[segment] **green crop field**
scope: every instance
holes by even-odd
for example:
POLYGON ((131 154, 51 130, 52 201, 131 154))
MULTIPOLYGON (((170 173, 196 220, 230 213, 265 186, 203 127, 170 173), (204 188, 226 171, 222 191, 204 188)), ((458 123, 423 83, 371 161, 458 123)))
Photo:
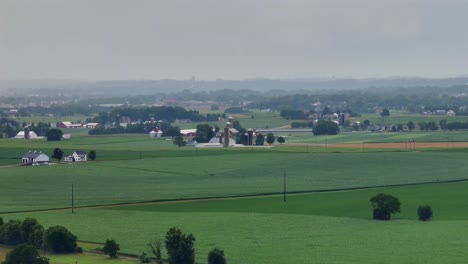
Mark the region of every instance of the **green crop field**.
POLYGON ((0 178, 4 189, 0 194, 0 211, 11 211, 67 207, 70 203, 71 184, 74 184, 75 202, 77 206, 171 199, 265 194, 281 192, 283 187, 283 176, 287 175, 288 191, 296 192, 416 183, 466 179, 465 170, 468 153, 459 151, 419 152, 343 153, 311 153, 276 151, 272 149, 260 150, 216 150, 212 149, 201 152, 187 152, 185 157, 183 151, 174 153, 182 156, 176 156, 110 161, 90 162, 79 164, 68 164, 28 167, 0 167, 0 178))
POLYGON ((120 243, 123 252, 138 254, 147 249, 146 244, 149 240, 161 238, 170 227, 176 226, 187 232, 193 233, 196 238, 197 263, 206 263, 207 252, 214 247, 224 248, 229 263, 412 263, 464 263, 468 255, 465 249, 468 245, 464 229, 468 222, 468 212, 460 209, 468 206, 465 194, 468 183, 433 184, 425 185, 299 195, 288 195, 285 203, 282 196, 228 200, 198 201, 173 204, 148 205, 95 209, 80 209, 74 214, 67 212, 42 212, 2 216, 6 218, 35 217, 48 225, 65 224, 83 240, 100 242, 108 238, 114 238, 120 243), (369 198, 380 192, 391 193, 399 198, 402 203, 402 212, 389 222, 370 220, 371 210, 369 198), (421 204, 431 204, 434 211, 434 220, 429 222, 420 222, 416 220, 416 207, 421 204))
POLYGON ((317 136, 313 136, 312 133, 298 135, 294 134, 288 135, 286 139, 286 143, 299 143, 322 144, 331 144, 362 143, 393 143, 406 142, 409 140, 414 140, 417 142, 464 142, 468 141, 468 133, 465 131, 452 131, 448 132, 444 131, 426 132, 421 132, 388 132, 384 133, 372 132, 355 132, 341 133, 337 135, 317 136))
MULTIPOLYGON (((0 166, 0 179, 2 186, 0 193, 0 215, 4 220, 35 217, 46 226, 63 225, 71 229, 81 240, 101 243, 109 238, 116 239, 124 253, 140 254, 151 239, 162 238, 170 227, 176 226, 196 236, 197 263, 206 263, 207 252, 214 247, 224 248, 229 263, 257 264, 304 263, 464 263, 466 259, 468 214, 466 162, 468 153, 465 149, 451 149, 449 143, 446 149, 409 151, 342 149, 315 147, 311 144, 394 142, 402 142, 408 138, 416 138, 417 142, 443 141, 445 137, 465 141, 467 137, 464 132, 412 133, 345 133, 334 136, 316 137, 306 134, 288 137, 287 142, 299 143, 303 145, 285 144, 269 148, 246 147, 242 148, 212 149, 178 148, 168 139, 151 139, 146 135, 79 136, 58 142, 14 140, 0 140, 0 166), (55 146, 67 151, 97 149, 97 160, 92 162, 29 167, 12 167, 27 150, 40 150, 51 154, 55 146), (370 197, 380 192, 392 193, 402 201, 402 212, 388 222, 375 221, 371 219, 370 197), (101 208, 78 208, 74 214, 70 213, 72 184, 74 206, 106 205, 169 200, 194 199, 198 200, 101 208), (416 208, 422 204, 430 204, 434 211, 434 220, 426 223, 417 221, 416 208), (51 208, 67 208, 61 211, 31 212, 51 208), (285 180, 288 193, 285 203, 282 194, 285 180), (199 200, 199 198, 216 198, 213 200, 199 200), (248 197, 262 195, 267 197, 248 197)), ((50 256, 54 264, 74 263, 73 255, 63 256, 50 256)), ((83 259, 78 263, 102 263, 95 259, 83 259)))
MULTIPOLYGON (((468 116, 444 116, 432 115, 412 114, 396 113, 391 110, 389 118, 385 116, 384 123, 389 124, 406 124, 411 120, 415 125, 419 122, 428 122, 433 121, 439 124, 439 120, 447 120, 447 122, 464 122, 468 121, 468 116)), ((358 121, 362 122, 367 119, 374 124, 381 124, 382 122, 381 116, 377 114, 364 114, 360 117, 356 117, 349 119, 352 121, 358 121)))

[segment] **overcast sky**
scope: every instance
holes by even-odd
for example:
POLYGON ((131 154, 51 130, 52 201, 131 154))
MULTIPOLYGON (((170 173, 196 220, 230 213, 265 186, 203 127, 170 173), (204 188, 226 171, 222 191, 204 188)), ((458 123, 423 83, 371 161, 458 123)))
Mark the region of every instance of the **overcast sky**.
POLYGON ((0 79, 28 79, 47 78, 70 79, 188 79, 194 76, 198 79, 242 79, 262 77, 271 78, 351 77, 417 76, 424 77, 444 77, 468 74, 468 0, 287 0, 154 0, 0 0, 0 79))

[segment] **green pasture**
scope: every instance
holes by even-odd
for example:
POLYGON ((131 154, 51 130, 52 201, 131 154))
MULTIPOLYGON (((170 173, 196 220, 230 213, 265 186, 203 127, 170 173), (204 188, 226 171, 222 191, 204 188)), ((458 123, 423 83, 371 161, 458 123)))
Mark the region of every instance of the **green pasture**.
POLYGON ((266 150, 244 149, 235 151, 210 149, 200 152, 174 152, 168 157, 163 155, 153 158, 93 162, 44 166, 10 167, 0 167, 0 178, 3 188, 0 194, 0 211, 13 211, 70 207, 71 184, 75 190, 75 205, 79 206, 173 199, 234 196, 279 193, 283 191, 283 176, 287 177, 288 192, 301 192, 374 186, 381 186, 466 179, 466 163, 468 153, 463 151, 350 153, 313 153, 277 151, 273 149, 266 150))
MULTIPOLYGON (((430 115, 414 114, 396 113, 391 111, 389 116, 384 119, 384 124, 406 124, 411 120, 416 126, 418 122, 426 122, 435 121, 438 125, 440 120, 446 120, 450 123, 451 122, 464 122, 468 121, 468 116, 448 116, 430 115)), ((364 114, 358 117, 350 118, 351 121, 358 121, 362 122, 365 120, 369 120, 373 124, 381 124, 382 120, 381 116, 377 114, 364 114)))
MULTIPOLYGON (((232 116, 235 120, 239 121, 242 127, 247 128, 258 128, 256 129, 275 128, 289 126, 294 120, 286 120, 281 117, 279 112, 263 112, 254 111, 238 114, 226 114, 227 117, 232 116)), ((221 128, 226 126, 227 120, 220 120, 222 121, 212 122, 188 123, 173 123, 172 126, 178 126, 182 129, 192 129, 196 128, 197 124, 209 123, 212 127, 217 126, 221 128)))
MULTIPOLYGON (((337 135, 314 136, 312 133, 308 134, 299 134, 291 133, 286 138, 286 143, 299 143, 322 144, 335 144, 358 143, 402 143, 407 142, 410 140, 414 140, 417 142, 464 142, 468 141, 468 133, 465 131, 446 131, 422 132, 416 131, 418 132, 387 132, 383 133, 375 132, 352 132, 340 133, 337 135)), ((279 145, 276 141, 275 145, 279 145)), ((449 144, 447 148, 451 148, 449 144)))
MULTIPOLYGON (((171 138, 164 138, 150 139, 146 134, 126 134, 120 135, 80 136, 73 136, 69 139, 62 140, 57 142, 50 142, 43 140, 0 139, 0 165, 16 164, 20 163, 21 156, 29 150, 41 151, 51 156, 54 148, 60 148, 65 151, 65 155, 77 150, 83 150, 88 151, 93 149, 98 151, 98 160, 119 160, 138 159, 148 157, 175 156, 194 156, 201 153, 210 153, 211 150, 190 148, 190 147, 179 148, 173 144, 171 138)), ((447 149, 452 149, 451 142, 457 142, 468 141, 468 133, 461 131, 454 131, 452 132, 410 132, 388 133, 372 133, 368 132, 356 133, 343 133, 333 136, 313 136, 312 133, 275 133, 278 135, 286 136, 286 144, 282 145, 276 142, 272 146, 277 147, 282 146, 278 151, 290 151, 319 152, 328 151, 320 148, 314 148, 313 144, 321 144, 323 145, 341 143, 391 143, 406 142, 412 138, 418 142, 447 142, 447 149), (296 147, 292 148, 288 143, 296 143, 311 144, 310 146, 296 147)), ((229 151, 235 152, 239 151, 244 153, 248 148, 252 151, 251 147, 231 149, 229 151)), ((337 151, 358 152, 363 150, 341 149, 334 149, 329 151, 337 151)), ((227 150, 218 149, 214 151, 222 152, 227 150)), ((76 131, 78 129, 69 129, 76 131)), ((376 151, 368 149, 367 151, 376 151)), ((404 151, 405 147, 400 150, 404 151)))
POLYGON ((289 195, 284 203, 282 196, 228 200, 197 201, 174 204, 164 204, 95 209, 79 209, 73 215, 69 212, 43 212, 1 215, 5 219, 12 219, 34 217, 46 225, 66 225, 83 240, 101 242, 108 238, 116 239, 121 246, 122 252, 138 254, 147 249, 146 245, 151 239, 163 238, 166 231, 173 226, 179 227, 185 232, 193 233, 196 238, 197 263, 206 263, 207 252, 216 246, 224 249, 229 263, 279 264, 284 263, 463 263, 468 256, 465 249, 468 245, 466 226, 468 222, 468 214, 462 209, 468 206, 464 190, 468 187, 468 183, 433 184, 339 192, 289 195), (381 191, 397 196, 402 204, 402 213, 389 222, 370 220, 371 210, 369 198, 381 191), (416 221, 416 209, 419 204, 430 204, 434 211, 434 220, 427 222, 416 221))
POLYGON ((115 207, 110 210, 146 211, 157 212, 186 213, 196 212, 217 213, 257 213, 313 215, 372 219, 369 198, 381 192, 391 194, 399 198, 402 204, 400 213, 395 215, 393 219, 404 220, 417 220, 417 209, 419 205, 430 204, 434 212, 433 221, 460 220, 468 220, 468 210, 459 210, 468 207, 468 200, 465 199, 468 182, 464 182, 426 184, 395 187, 374 188, 346 191, 321 192, 304 194, 287 194, 285 203, 283 194, 272 196, 229 199, 205 200, 165 204, 153 204, 134 206, 115 207))
POLYGON ((50 264, 94 264, 98 263, 121 264, 137 264, 141 262, 134 259, 126 258, 122 258, 112 259, 107 256, 99 255, 88 253, 82 254, 44 254, 44 256, 50 259, 50 264))

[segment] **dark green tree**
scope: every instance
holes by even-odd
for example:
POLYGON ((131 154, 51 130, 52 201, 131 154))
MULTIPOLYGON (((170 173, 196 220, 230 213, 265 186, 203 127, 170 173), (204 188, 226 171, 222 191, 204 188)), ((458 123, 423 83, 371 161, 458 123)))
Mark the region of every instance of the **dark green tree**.
POLYGON ((63 134, 62 130, 56 128, 52 128, 48 130, 46 134, 47 141, 60 141, 62 138, 63 134))
POLYGON ((168 256, 168 260, 169 264, 195 264, 195 254, 194 245, 195 237, 191 234, 186 234, 182 233, 180 229, 173 227, 166 233, 165 242, 167 252, 168 256))
POLYGON ((55 148, 53 151, 52 159, 53 158, 57 160, 61 160, 63 156, 64 152, 59 148, 55 148))
POLYGON ((438 126, 435 121, 431 121, 427 123, 427 129, 433 131, 438 130, 438 126))
POLYGON ((285 143, 285 138, 281 136, 280 135, 277 139, 278 142, 282 144, 285 143))
POLYGON ((215 248, 209 252, 208 257, 208 264, 226 264, 226 259, 223 250, 216 248, 215 248))
POLYGON ((117 253, 120 249, 119 243, 118 245, 115 240, 111 239, 107 239, 104 245, 103 252, 106 254, 110 256, 110 258, 117 258, 117 253))
POLYGON ((180 134, 180 128, 177 126, 173 127, 172 126, 168 127, 165 131, 164 129, 163 132, 162 136, 168 136, 172 137, 179 136, 180 134))
POLYGON ((12 245, 17 245, 24 242, 23 241, 21 231, 21 221, 19 220, 9 220, 9 221, 0 226, 0 242, 1 244, 12 245))
POLYGON ((0 217, 0 226, 2 226, 4 224, 3 219, 4 218, 0 217))
POLYGON ((397 213, 400 212, 400 204, 399 200, 395 197, 391 195, 382 193, 380 193, 370 199, 372 205, 373 211, 373 218, 377 220, 390 220, 391 218, 391 214, 397 213))
POLYGON ((187 142, 184 139, 181 135, 177 135, 179 136, 175 136, 173 142, 173 143, 179 147, 185 146, 187 142))
POLYGON ((388 109, 384 109, 380 112, 380 116, 382 117, 382 123, 384 123, 384 118, 390 116, 390 111, 388 109))
POLYGON ((96 159, 96 150, 90 150, 88 154, 88 158, 93 161, 96 159))
POLYGON ((446 130, 447 128, 447 124, 448 124, 447 120, 443 119, 445 120, 440 120, 439 123, 440 127, 442 130, 446 130))
POLYGON ((408 130, 412 131, 413 129, 414 131, 415 125, 413 122, 414 121, 409 121, 407 124, 408 130))
POLYGON ((314 127, 313 130, 314 135, 334 135, 338 134, 340 130, 339 126, 335 122, 321 119, 323 120, 319 120, 314 127))
POLYGON ((200 143, 205 143, 209 142, 209 140, 215 136, 215 133, 213 129, 214 128, 207 124, 198 124, 196 128, 196 137, 193 139, 200 143))
POLYGON ((77 237, 64 227, 62 226, 56 226, 48 228, 45 232, 44 239, 44 249, 50 252, 57 253, 68 253, 75 252, 77 248, 77 237))
POLYGON ((257 134, 255 142, 256 145, 260 146, 264 145, 265 138, 263 134, 259 133, 260 134, 257 134))
POLYGON ((39 252, 38 251, 34 246, 27 244, 21 244, 16 246, 13 250, 8 253, 7 254, 5 260, 2 264, 49 264, 49 260, 47 258, 40 256, 39 252))
POLYGON ((433 214, 431 207, 428 205, 421 205, 423 206, 419 206, 417 212, 419 221, 426 221, 430 220, 433 214))
POLYGON ((23 243, 27 243, 34 246, 38 248, 42 247, 43 243, 44 228, 43 227, 36 219, 32 218, 27 218, 21 223, 20 227, 22 240, 23 243))
POLYGON ((266 139, 267 143, 271 146, 274 142, 275 141, 275 137, 273 133, 268 133, 266 139))

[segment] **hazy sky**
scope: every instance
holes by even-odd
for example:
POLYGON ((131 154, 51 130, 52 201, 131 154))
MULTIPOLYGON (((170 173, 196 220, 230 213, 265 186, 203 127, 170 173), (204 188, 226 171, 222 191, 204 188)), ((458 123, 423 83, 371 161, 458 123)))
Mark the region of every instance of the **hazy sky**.
POLYGON ((442 77, 468 74, 468 0, 280 0, 35 0, 0 0, 0 79, 25 79, 48 78, 71 79, 187 79, 194 75, 197 79, 241 79, 261 77, 272 78, 347 77, 417 76, 426 77, 442 77))

